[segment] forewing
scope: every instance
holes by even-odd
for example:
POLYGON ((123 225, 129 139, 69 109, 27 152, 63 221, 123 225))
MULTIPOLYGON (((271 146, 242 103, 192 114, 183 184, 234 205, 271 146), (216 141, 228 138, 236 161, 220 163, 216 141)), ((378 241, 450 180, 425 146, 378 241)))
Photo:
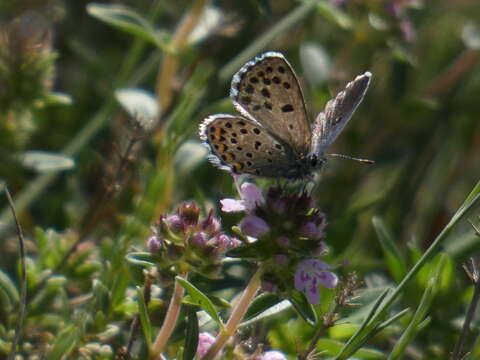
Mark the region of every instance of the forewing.
POLYGON ((295 163, 295 156, 290 148, 270 135, 267 130, 257 123, 251 120, 240 117, 224 114, 218 114, 207 117, 200 126, 200 137, 207 145, 210 151, 209 160, 217 167, 238 174, 244 173, 267 177, 280 177, 287 172, 295 163))
POLYGON ((338 93, 336 97, 328 102, 323 112, 318 115, 315 121, 312 140, 313 148, 312 152, 318 155, 322 155, 326 149, 332 144, 349 120, 362 100, 368 88, 372 74, 367 72, 358 76, 351 82, 349 82, 344 90, 338 93))
POLYGON ((273 52, 267 52, 244 65, 234 76, 232 80, 230 94, 233 102, 238 111, 249 118, 258 122, 283 142, 291 145, 297 155, 308 154, 311 144, 311 127, 307 117, 307 113, 302 92, 296 76, 292 68, 282 54, 273 52))

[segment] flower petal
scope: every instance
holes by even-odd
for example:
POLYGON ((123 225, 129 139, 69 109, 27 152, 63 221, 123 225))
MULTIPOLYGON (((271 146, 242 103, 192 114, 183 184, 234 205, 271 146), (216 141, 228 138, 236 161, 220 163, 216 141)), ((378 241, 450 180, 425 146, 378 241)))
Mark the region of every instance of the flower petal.
POLYGON ((245 217, 240 224, 240 228, 245 235, 257 238, 269 232, 270 228, 268 224, 261 218, 253 215, 248 215, 250 216, 245 217))
POLYGON ((220 202, 222 206, 222 211, 227 213, 234 212, 241 212, 246 210, 245 202, 242 200, 238 200, 230 198, 226 198, 221 200, 220 201, 220 202))
POLYGON ((244 203, 247 210, 250 211, 254 210, 258 206, 264 205, 265 201, 261 189, 252 183, 245 182, 241 186, 240 191, 240 195, 244 203))
POLYGON ((320 293, 318 287, 318 285, 316 281, 312 281, 309 287, 304 292, 309 303, 313 305, 318 305, 320 302, 320 293))
POLYGON ((320 276, 319 279, 320 284, 324 286, 325 287, 332 289, 336 287, 338 283, 338 279, 337 275, 329 271, 322 271, 320 276))

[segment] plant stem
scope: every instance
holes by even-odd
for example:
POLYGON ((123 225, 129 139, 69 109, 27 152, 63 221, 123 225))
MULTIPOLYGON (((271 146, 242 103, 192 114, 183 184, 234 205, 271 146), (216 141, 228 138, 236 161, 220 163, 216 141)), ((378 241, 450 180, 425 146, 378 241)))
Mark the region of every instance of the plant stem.
MULTIPOLYGON (((185 291, 181 284, 176 280, 175 281, 174 289, 170 303, 164 321, 160 330, 151 348, 150 353, 150 358, 152 359, 161 360, 162 358, 161 354, 165 347, 174 329, 177 322, 182 302, 181 301, 185 291)), ((179 274, 181 277, 187 279, 188 273, 179 274)))
POLYGON ((468 309, 462 329, 461 333, 455 345, 451 358, 453 360, 459 360, 463 359, 462 350, 468 334, 472 320, 474 319, 478 303, 480 300, 480 279, 478 276, 478 271, 475 264, 474 265, 472 259, 473 271, 474 275, 472 279, 474 283, 474 293, 468 309))
POLYGON ((315 348, 317 343, 324 332, 335 325, 335 318, 340 308, 340 303, 336 302, 334 308, 330 312, 324 319, 322 326, 317 329, 306 351, 298 356, 299 360, 303 360, 308 359, 308 357, 312 352, 315 348))
POLYGON ((25 259, 25 242, 22 229, 17 217, 13 201, 9 191, 7 187, 5 186, 4 190, 6 194, 9 205, 11 209, 12 213, 16 226, 19 239, 19 245, 21 266, 21 270, 20 277, 21 277, 19 309, 15 329, 15 335, 11 346, 11 350, 8 356, 8 360, 13 360, 16 356, 16 349, 20 339, 23 321, 25 316, 27 291, 26 266, 25 259))
POLYGON ((248 308, 259 289, 261 284, 261 278, 263 274, 263 268, 259 267, 247 286, 244 291, 240 299, 235 306, 229 319, 223 330, 221 330, 216 339, 206 354, 202 358, 202 360, 212 360, 223 347, 230 337, 234 334, 245 314, 248 308))
POLYGON ((172 40, 172 44, 178 54, 165 54, 161 67, 157 81, 157 95, 161 108, 162 113, 167 112, 172 102, 172 84, 174 83, 173 79, 177 72, 179 61, 178 53, 182 52, 188 43, 188 37, 197 24, 204 8, 209 2, 208 0, 197 0, 189 12, 184 17, 176 30, 172 40))

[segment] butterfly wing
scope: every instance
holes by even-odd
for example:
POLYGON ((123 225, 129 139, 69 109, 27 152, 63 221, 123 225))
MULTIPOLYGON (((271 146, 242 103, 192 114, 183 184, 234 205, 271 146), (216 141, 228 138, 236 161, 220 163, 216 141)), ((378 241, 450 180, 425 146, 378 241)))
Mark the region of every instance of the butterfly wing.
POLYGON ((267 177, 278 177, 285 176, 295 165, 295 157, 291 149, 280 141, 271 136, 268 131, 255 121, 236 116, 225 114, 218 114, 207 117, 200 126, 200 138, 208 147, 210 151, 209 159, 211 163, 220 168, 237 174, 244 173, 267 177))
POLYGON ((356 77, 353 81, 349 82, 344 90, 338 93, 336 97, 328 102, 323 112, 319 113, 315 121, 313 133, 312 146, 312 153, 321 157, 327 148, 332 144, 349 120, 362 100, 368 88, 372 75, 369 71, 356 77))
POLYGON ((237 110, 243 115, 254 121, 258 122, 272 134, 285 143, 289 144, 298 156, 308 154, 311 143, 311 127, 309 122, 302 92, 296 76, 292 68, 282 54, 274 52, 267 52, 251 61, 247 62, 234 76, 232 80, 230 96, 237 110))

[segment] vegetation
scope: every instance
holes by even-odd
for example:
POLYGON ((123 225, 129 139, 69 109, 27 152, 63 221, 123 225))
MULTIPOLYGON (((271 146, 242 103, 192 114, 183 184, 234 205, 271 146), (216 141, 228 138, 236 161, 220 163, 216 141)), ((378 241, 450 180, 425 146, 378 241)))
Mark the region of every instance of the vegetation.
POLYGON ((332 0, 216 2, 206 1, 132 1, 100 3, 72 1, 30 0, 0 2, 0 150, 3 156, 0 171, 5 196, 0 214, 0 359, 161 359, 223 358, 228 359, 479 359, 480 353, 476 308, 480 295, 478 268, 475 258, 480 246, 480 124, 478 120, 480 85, 480 8, 477 0, 427 2, 420 0, 343 1, 332 0), (291 182, 281 179, 237 178, 212 166, 198 136, 198 126, 209 114, 236 113, 228 94, 232 77, 246 62, 267 51, 282 52, 297 72, 312 119, 352 79, 368 70, 373 74, 369 89, 356 114, 329 151, 375 160, 375 166, 332 157, 313 182, 291 182), (318 275, 319 282, 309 294, 310 281, 318 275))

